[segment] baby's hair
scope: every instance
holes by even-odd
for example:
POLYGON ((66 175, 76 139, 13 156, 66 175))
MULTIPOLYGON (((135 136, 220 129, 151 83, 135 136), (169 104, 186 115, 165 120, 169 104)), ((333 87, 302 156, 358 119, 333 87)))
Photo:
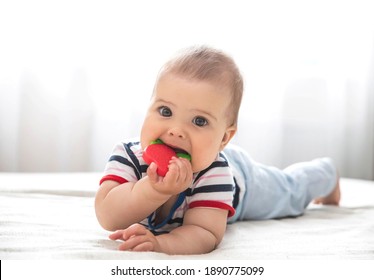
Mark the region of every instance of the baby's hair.
POLYGON ((233 59, 222 51, 206 46, 195 46, 184 49, 180 52, 163 66, 160 72, 158 79, 169 73, 183 76, 192 79, 211 82, 226 87, 230 91, 231 97, 231 102, 228 108, 228 116, 230 121, 230 125, 237 125, 239 109, 240 107, 243 91, 243 80, 240 72, 233 59))

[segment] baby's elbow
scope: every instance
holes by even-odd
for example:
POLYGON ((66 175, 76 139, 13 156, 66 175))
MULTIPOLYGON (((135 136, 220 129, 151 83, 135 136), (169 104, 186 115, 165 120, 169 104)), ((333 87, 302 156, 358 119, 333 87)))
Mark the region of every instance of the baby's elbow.
POLYGON ((102 228, 109 231, 114 231, 118 229, 115 224, 113 220, 109 217, 111 216, 106 215, 100 211, 98 210, 96 210, 96 216, 99 223, 102 228))
POLYGON ((214 249, 216 249, 222 241, 224 236, 224 232, 216 233, 218 232, 211 232, 214 237, 215 240, 214 249))
POLYGON ((118 223, 115 218, 113 207, 113 196, 110 196, 111 191, 117 187, 119 183, 112 181, 108 180, 103 182, 100 187, 95 197, 95 204, 94 202, 96 216, 99 223, 102 227, 106 230, 112 231, 118 229, 118 225, 115 223, 118 223))
POLYGON ((101 220, 98 220, 100 225, 101 225, 102 228, 108 231, 114 231, 118 229, 118 228, 115 227, 114 224, 109 221, 108 221, 104 219, 99 219, 101 220))
POLYGON ((96 198, 95 201, 95 209, 96 217, 101 227, 109 231, 114 231, 115 229, 113 221, 110 214, 109 216, 108 213, 108 212, 103 202, 105 201, 100 201, 100 199, 96 198))

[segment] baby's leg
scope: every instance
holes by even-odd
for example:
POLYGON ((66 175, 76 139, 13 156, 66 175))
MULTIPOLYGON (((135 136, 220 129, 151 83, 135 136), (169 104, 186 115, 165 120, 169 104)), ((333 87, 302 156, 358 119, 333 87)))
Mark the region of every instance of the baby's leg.
POLYGON ((327 158, 314 160, 309 162, 297 163, 283 170, 258 164, 254 164, 252 170, 252 180, 248 185, 248 194, 243 206, 243 212, 240 218, 244 220, 251 219, 268 219, 302 215, 311 201, 322 197, 322 200, 316 200, 324 203, 337 204, 339 199, 339 187, 336 187, 338 178, 336 170, 331 160, 327 158))

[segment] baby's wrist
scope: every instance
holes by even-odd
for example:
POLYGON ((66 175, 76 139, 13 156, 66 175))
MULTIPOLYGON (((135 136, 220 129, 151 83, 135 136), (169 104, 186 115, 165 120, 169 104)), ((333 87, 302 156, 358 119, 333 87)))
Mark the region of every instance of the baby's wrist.
POLYGON ((144 185, 143 183, 141 187, 142 188, 144 197, 149 201, 152 201, 162 203, 166 202, 171 196, 171 194, 165 193, 160 191, 153 185, 151 181, 148 177, 145 177, 138 181, 139 182, 143 181, 144 185))

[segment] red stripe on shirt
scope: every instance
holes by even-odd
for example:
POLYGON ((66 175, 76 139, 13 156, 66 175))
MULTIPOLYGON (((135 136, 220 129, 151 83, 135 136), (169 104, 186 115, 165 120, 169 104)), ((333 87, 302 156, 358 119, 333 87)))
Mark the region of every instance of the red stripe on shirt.
POLYGON ((128 182, 127 180, 119 176, 113 175, 105 175, 100 181, 100 186, 104 181, 111 180, 117 182, 121 184, 128 182))
POLYGON ((213 208, 217 208, 230 211, 229 212, 228 215, 228 217, 232 217, 235 213, 235 209, 229 205, 225 203, 217 201, 203 200, 201 201, 195 201, 189 204, 189 208, 204 207, 213 208))

